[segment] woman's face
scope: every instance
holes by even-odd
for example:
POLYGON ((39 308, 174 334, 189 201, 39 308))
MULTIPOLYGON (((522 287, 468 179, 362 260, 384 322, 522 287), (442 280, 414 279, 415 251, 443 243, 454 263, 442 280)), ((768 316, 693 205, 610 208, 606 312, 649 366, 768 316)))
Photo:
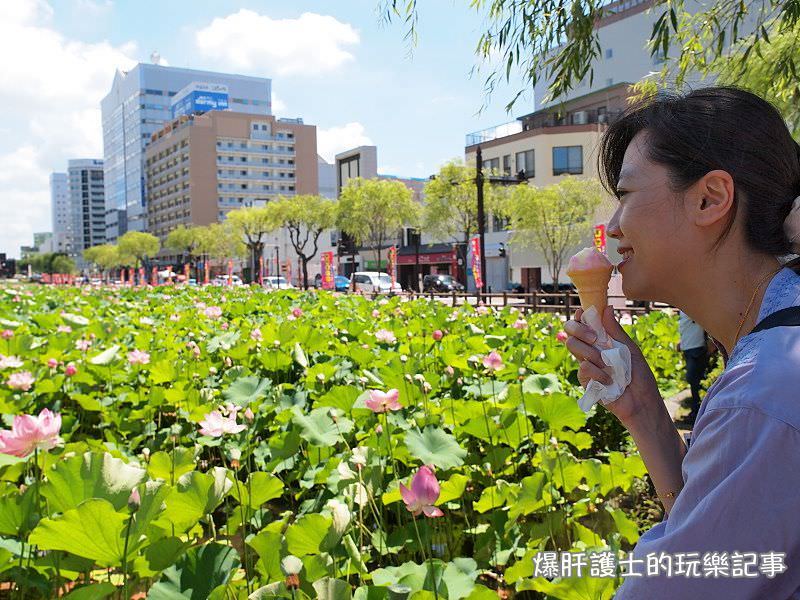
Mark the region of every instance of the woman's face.
POLYGON ((693 245, 681 223, 684 219, 681 200, 670 188, 667 168, 653 162, 647 157, 646 147, 647 143, 646 133, 642 132, 635 137, 629 145, 625 154, 618 185, 619 205, 608 224, 608 235, 620 241, 618 250, 624 257, 618 267, 622 277, 623 291, 628 298, 640 300, 654 300, 670 302, 675 294, 676 275, 688 267, 689 250, 693 245))

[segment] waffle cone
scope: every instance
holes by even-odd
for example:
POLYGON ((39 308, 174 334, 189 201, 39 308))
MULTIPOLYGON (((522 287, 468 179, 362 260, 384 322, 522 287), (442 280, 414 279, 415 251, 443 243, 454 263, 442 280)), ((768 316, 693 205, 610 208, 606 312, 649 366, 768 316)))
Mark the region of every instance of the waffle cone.
POLYGON ((581 306, 584 311, 588 310, 591 306, 595 306, 597 311, 602 313, 608 304, 608 287, 611 275, 612 269, 606 267, 597 269, 585 269, 566 272, 576 287, 581 301, 581 306))

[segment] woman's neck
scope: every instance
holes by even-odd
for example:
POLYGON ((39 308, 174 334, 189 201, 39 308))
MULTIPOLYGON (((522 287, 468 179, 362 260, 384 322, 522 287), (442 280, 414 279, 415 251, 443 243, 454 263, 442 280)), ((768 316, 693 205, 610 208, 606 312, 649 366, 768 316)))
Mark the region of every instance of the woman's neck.
POLYGON ((738 339, 749 333, 757 323, 759 313, 765 292, 774 274, 780 269, 780 263, 775 257, 760 255, 753 255, 745 257, 726 257, 720 253, 716 260, 706 263, 682 295, 681 309, 700 325, 725 348, 729 357, 738 339))

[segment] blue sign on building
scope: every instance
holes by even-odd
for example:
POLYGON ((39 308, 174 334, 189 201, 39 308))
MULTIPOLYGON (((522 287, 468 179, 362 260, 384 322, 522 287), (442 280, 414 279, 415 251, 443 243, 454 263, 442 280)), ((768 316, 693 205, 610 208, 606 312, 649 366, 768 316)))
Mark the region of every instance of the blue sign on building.
POLYGON ((172 118, 184 115, 197 114, 213 110, 226 110, 230 107, 228 93, 202 90, 193 90, 175 102, 172 107, 172 118))

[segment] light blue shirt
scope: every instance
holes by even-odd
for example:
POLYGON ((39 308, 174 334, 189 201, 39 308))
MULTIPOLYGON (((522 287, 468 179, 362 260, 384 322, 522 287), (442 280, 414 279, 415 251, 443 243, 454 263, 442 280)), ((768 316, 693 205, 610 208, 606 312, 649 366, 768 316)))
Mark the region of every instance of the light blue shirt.
MULTIPOLYGON (((682 464, 683 486, 668 517, 641 536, 634 550, 634 558, 646 560, 648 553, 698 553, 701 562, 699 573, 704 574, 702 559, 707 552, 727 552, 729 566, 734 552, 742 554, 734 561, 739 569, 756 553, 759 561, 746 569, 759 575, 754 578, 662 576, 627 577, 614 598, 618 600, 668 600, 679 599, 726 600, 771 600, 800 599, 800 327, 780 327, 745 336, 736 345, 721 376, 709 390, 699 410, 689 447, 682 464), (763 553, 784 552, 785 571, 770 578, 760 573, 763 553)), ((786 267, 775 276, 766 290, 758 321, 781 309, 800 304, 800 276, 786 267)), ((643 566, 638 572, 648 573, 643 566)))

